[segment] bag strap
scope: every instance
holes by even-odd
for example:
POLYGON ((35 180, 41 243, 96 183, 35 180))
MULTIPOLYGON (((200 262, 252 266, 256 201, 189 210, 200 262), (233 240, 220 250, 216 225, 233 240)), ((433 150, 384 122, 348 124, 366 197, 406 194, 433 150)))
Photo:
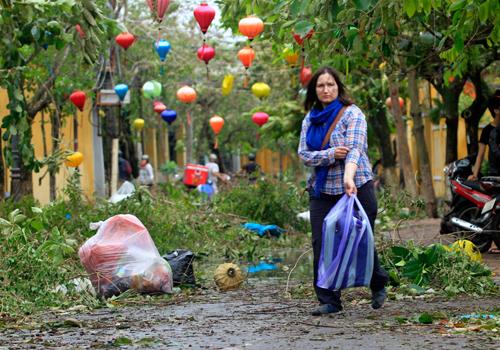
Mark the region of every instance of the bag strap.
POLYGON ((326 134, 321 147, 321 150, 328 144, 330 137, 338 122, 342 117, 344 112, 347 107, 348 106, 343 106, 339 112, 338 113, 335 119, 332 123, 326 134))

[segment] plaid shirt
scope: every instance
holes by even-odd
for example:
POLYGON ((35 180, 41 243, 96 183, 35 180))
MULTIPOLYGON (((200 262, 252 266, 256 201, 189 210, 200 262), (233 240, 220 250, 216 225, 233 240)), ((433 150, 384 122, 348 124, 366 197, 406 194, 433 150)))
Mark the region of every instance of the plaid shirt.
MULTIPOLYGON (((329 143, 329 148, 321 151, 310 151, 306 143, 306 134, 310 125, 309 114, 303 120, 298 151, 299 156, 305 165, 309 167, 326 166, 330 166, 324 187, 320 189, 320 192, 332 195, 345 193, 343 180, 345 163, 350 162, 357 164, 358 167, 354 177, 354 181, 357 189, 373 178, 370 164, 367 153, 367 125, 364 114, 357 106, 353 104, 347 107, 331 135, 329 143), (350 149, 345 160, 335 160, 334 155, 335 147, 344 146, 350 149)), ((309 187, 314 187, 314 172, 308 183, 309 187)))

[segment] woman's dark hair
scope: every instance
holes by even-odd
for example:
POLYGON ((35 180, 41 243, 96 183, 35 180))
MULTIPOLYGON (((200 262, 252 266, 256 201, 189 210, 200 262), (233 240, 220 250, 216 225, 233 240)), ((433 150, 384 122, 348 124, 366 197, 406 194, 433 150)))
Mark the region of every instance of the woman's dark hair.
POLYGON ((338 73, 331 67, 326 66, 318 69, 315 73, 311 79, 308 84, 305 102, 304 103, 304 107, 306 111, 310 110, 314 107, 321 109, 323 108, 322 105, 317 96, 316 89, 317 82, 319 77, 325 73, 331 75, 335 80, 337 84, 338 88, 338 93, 339 99, 343 104, 348 106, 352 104, 352 102, 348 96, 345 85, 341 81, 338 73))
POLYGON ((487 106, 491 113, 493 118, 495 117, 495 113, 494 110, 499 108, 500 104, 500 90, 496 90, 494 94, 491 96, 490 97, 487 102, 487 106))

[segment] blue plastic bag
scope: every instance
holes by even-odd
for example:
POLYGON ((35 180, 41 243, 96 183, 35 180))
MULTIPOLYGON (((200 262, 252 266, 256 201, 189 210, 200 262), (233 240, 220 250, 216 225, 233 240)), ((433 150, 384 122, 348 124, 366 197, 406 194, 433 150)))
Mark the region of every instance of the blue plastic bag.
POLYGON ((268 234, 272 237, 279 237, 282 233, 286 232, 285 230, 276 225, 264 225, 250 222, 248 223, 243 224, 243 227, 248 230, 252 231, 256 233, 261 237, 263 237, 268 234))
POLYGON ((350 196, 344 195, 325 217, 323 224, 323 237, 321 253, 318 268, 318 276, 317 287, 332 290, 338 290, 352 287, 369 286, 373 271, 374 243, 373 234, 369 220, 358 199, 355 195, 350 196))

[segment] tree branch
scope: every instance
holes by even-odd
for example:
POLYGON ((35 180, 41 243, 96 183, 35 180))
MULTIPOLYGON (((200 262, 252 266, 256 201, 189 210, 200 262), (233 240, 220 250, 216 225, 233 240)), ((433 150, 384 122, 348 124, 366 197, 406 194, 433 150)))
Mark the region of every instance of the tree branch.
POLYGON ((39 111, 48 106, 51 100, 51 97, 48 93, 53 87, 56 79, 59 73, 61 68, 65 62, 68 56, 70 49, 69 44, 56 58, 56 64, 54 65, 52 73, 44 84, 38 88, 38 89, 31 99, 27 102, 26 107, 29 119, 32 120, 36 115, 39 111))

